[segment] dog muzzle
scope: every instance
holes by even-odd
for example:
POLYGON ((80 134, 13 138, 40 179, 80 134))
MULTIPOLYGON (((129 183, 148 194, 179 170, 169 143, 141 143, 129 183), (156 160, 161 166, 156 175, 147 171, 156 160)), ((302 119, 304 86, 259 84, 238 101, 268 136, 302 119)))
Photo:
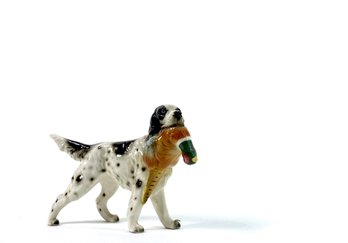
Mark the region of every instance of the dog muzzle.
POLYGON ((182 140, 184 141, 179 141, 178 143, 178 147, 180 148, 184 162, 189 165, 195 164, 197 161, 198 160, 196 151, 193 145, 191 138, 186 138, 182 140))

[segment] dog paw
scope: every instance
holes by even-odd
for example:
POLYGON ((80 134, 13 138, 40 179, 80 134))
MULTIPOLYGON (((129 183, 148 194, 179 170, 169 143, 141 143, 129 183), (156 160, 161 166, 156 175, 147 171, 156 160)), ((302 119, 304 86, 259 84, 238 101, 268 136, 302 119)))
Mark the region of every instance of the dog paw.
POLYGON ((119 221, 119 217, 117 215, 113 215, 112 214, 105 216, 104 214, 103 216, 104 220, 111 223, 114 223, 119 221))
POLYGON ((113 215, 106 221, 111 222, 118 222, 119 221, 119 217, 117 215, 113 215))
POLYGON ((49 226, 58 226, 59 224, 59 220, 57 219, 52 219, 54 220, 49 220, 48 225, 49 226))
POLYGON ((131 226, 129 229, 130 232, 133 233, 140 233, 144 232, 144 229, 141 225, 137 224, 135 226, 131 226))
POLYGON ((179 229, 181 227, 180 220, 176 219, 175 221, 174 219, 174 229, 179 229))
POLYGON ((171 229, 179 229, 181 227, 180 220, 176 219, 177 220, 173 220, 170 225, 167 225, 166 228, 171 229))

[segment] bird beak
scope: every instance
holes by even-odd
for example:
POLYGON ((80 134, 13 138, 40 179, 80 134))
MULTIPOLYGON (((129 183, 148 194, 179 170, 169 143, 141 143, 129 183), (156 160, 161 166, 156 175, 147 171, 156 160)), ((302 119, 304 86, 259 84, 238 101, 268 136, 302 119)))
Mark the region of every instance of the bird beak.
POLYGON ((196 151, 194 147, 191 139, 187 139, 189 140, 185 140, 178 145, 178 146, 180 149, 181 150, 184 162, 189 165, 195 164, 197 161, 198 160, 196 151))

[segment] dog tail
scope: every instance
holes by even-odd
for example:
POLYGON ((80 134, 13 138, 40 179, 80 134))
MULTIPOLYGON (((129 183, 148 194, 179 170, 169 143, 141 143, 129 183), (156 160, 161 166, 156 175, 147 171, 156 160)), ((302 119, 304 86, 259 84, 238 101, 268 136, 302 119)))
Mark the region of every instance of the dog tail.
POLYGON ((93 145, 89 145, 85 144, 72 140, 61 137, 55 134, 50 135, 50 136, 56 143, 60 149, 62 151, 67 153, 74 159, 78 161, 79 161, 83 160, 86 155, 90 150, 92 146, 93 145))

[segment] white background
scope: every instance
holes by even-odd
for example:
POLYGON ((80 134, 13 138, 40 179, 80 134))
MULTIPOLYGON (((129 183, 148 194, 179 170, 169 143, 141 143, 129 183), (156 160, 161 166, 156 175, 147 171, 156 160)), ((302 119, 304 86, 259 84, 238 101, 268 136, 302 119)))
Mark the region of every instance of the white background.
POLYGON ((344 1, 189 1, 5 1, 0 1, 0 101, 1 111, 0 242, 197 242, 201 240, 222 242, 348 242, 347 156, 348 140, 347 84, 348 50, 348 8, 344 1), (87 143, 133 139, 146 134, 151 113, 159 104, 173 103, 181 108, 199 156, 199 162, 192 167, 179 162, 167 187, 167 200, 172 217, 181 219, 182 229, 175 231, 164 230, 150 204, 145 206, 140 221, 146 230, 145 234, 135 235, 127 232, 126 214, 129 192, 120 189, 108 206, 122 218, 118 224, 103 223, 93 202, 99 191, 98 186, 79 201, 71 204, 60 213, 61 227, 47 227, 46 222, 51 205, 58 194, 64 191, 77 164, 65 154, 61 153, 48 135, 54 133, 87 143))

